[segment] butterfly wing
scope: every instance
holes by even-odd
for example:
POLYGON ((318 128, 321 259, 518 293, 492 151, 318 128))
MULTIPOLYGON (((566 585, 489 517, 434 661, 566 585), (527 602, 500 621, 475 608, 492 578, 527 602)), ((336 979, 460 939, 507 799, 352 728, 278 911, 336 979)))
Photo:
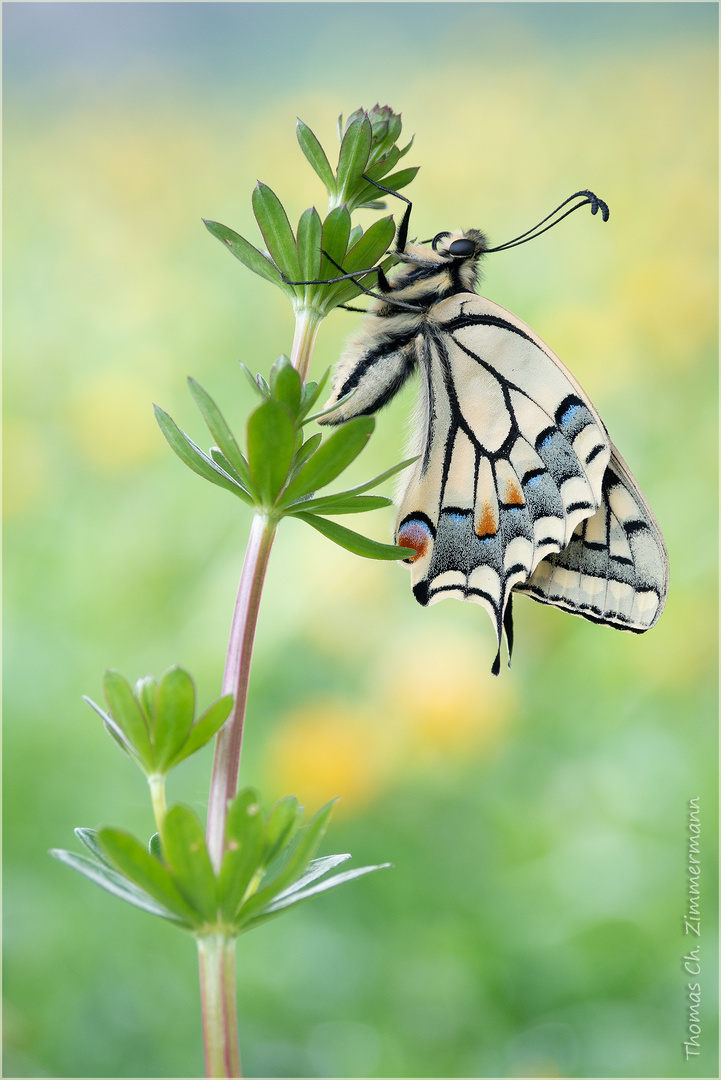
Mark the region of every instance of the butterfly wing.
POLYGON ((628 467, 613 446, 611 459, 603 479, 601 504, 597 512, 577 526, 569 544, 564 550, 543 560, 526 582, 518 585, 516 589, 541 602, 553 605, 577 615, 624 630, 640 633, 655 625, 664 607, 668 586, 668 559, 662 535, 654 516, 628 467))
POLYGON ((518 318, 487 299, 471 294, 457 294, 432 306, 422 336, 415 338, 424 385, 418 427, 420 458, 411 468, 400 502, 396 541, 417 551, 409 560, 415 597, 425 606, 450 596, 479 603, 489 612, 500 641, 511 590, 527 582, 543 559, 565 549, 579 523, 594 515, 601 504, 603 479, 612 449, 601 419, 575 379, 535 333, 518 318))

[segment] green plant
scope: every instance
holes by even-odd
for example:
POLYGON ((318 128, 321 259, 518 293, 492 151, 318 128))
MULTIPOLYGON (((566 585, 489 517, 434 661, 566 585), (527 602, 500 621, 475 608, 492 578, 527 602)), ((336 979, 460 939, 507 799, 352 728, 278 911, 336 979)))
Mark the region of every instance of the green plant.
MULTIPOLYGON (((350 278, 331 284, 291 285, 290 281, 337 277, 336 262, 349 272, 394 262, 387 252, 395 231, 391 216, 379 219, 365 231, 350 220, 357 207, 382 208, 371 178, 397 190, 414 179, 415 167, 392 172, 411 144, 398 149, 401 120, 389 107, 376 107, 339 121, 340 153, 335 173, 311 129, 298 120, 297 135, 302 151, 328 190, 329 210, 323 222, 313 206, 302 214, 295 235, 280 200, 262 183, 253 192, 253 210, 268 251, 261 251, 228 227, 207 220, 206 226, 244 265, 282 290, 292 302, 297 324, 290 356, 280 355, 265 378, 245 370, 260 400, 248 418, 244 452, 212 397, 194 380, 189 380, 191 392, 215 445, 206 453, 158 406, 155 413, 162 433, 179 458, 199 476, 230 492, 254 512, 232 624, 221 695, 197 720, 194 683, 186 671, 172 667, 159 681, 147 676, 132 686, 120 673, 107 671, 103 683, 107 709, 90 701, 112 738, 145 772, 157 830, 146 844, 120 828, 76 829, 86 854, 54 849, 52 855, 120 898, 193 934, 198 942, 207 1076, 241 1076, 235 1009, 235 937, 321 892, 382 867, 372 866, 331 874, 349 855, 316 857, 334 802, 326 804, 306 826, 296 798, 284 798, 264 816, 257 792, 237 785, 254 635, 266 569, 277 528, 284 517, 296 517, 351 552, 374 559, 407 559, 408 548, 378 543, 329 519, 388 506, 390 498, 365 494, 411 463, 406 460, 359 486, 321 495, 362 452, 375 426, 372 417, 356 417, 323 441, 321 434, 308 434, 328 373, 316 383, 306 380, 319 323, 336 306, 347 303, 363 290, 350 278), (165 787, 168 772, 216 736, 206 829, 191 808, 180 803, 167 809, 165 787)), ((367 273, 363 287, 373 284, 375 274, 367 273)))

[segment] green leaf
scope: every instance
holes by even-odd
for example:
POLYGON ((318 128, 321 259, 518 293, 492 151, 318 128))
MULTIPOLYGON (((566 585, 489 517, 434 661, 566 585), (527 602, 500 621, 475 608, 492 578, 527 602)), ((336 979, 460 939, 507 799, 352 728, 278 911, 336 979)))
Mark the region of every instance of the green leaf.
POLYGON ((247 462, 240 449, 229 427, 212 398, 191 376, 188 380, 191 393, 213 438, 224 456, 228 460, 239 477, 242 484, 247 487, 250 483, 250 476, 247 462))
POLYGON ((285 211, 279 199, 268 186, 258 182, 253 192, 252 203, 254 213, 270 254, 279 269, 292 281, 301 280, 301 275, 296 242, 285 211))
POLYGON ((300 146, 306 158, 327 189, 330 198, 335 194, 335 178, 331 166, 319 141, 312 131, 299 117, 296 126, 296 135, 300 146))
POLYGON ((296 428, 286 406, 274 400, 269 400, 260 406, 251 414, 248 424, 248 456, 250 472, 254 487, 265 507, 273 506, 287 478, 294 457, 296 442, 296 428))
POLYGON ((364 170, 364 174, 372 180, 380 181, 384 175, 394 168, 400 158, 400 152, 397 146, 392 146, 388 153, 364 170))
POLYGON ((372 511, 392 504, 392 500, 386 497, 378 496, 354 496, 350 498, 344 498, 344 492, 337 495, 332 495, 299 503, 297 507, 305 512, 326 515, 337 515, 372 511))
POLYGON ((239 361, 239 365, 244 374, 250 382, 254 392, 264 399, 268 397, 269 395, 259 383, 248 367, 241 361, 239 361))
POLYGON ((309 457, 315 452, 322 439, 322 434, 318 433, 305 441, 297 452, 294 461, 290 476, 291 481, 296 477, 309 457))
POLYGON ((163 905, 159 904, 144 890, 139 888, 111 867, 91 857, 60 849, 51 849, 49 854, 64 864, 69 866, 112 894, 149 913, 169 920, 184 927, 190 927, 191 922, 175 913, 163 905))
POLYGON ((154 677, 148 675, 137 680, 133 692, 136 699, 139 703, 144 711, 147 719, 152 722, 154 715, 157 696, 157 682, 154 677))
POLYGON ((152 771, 155 764, 149 729, 144 715, 134 696, 129 683, 121 674, 115 671, 106 671, 103 680, 104 694, 113 719, 127 739, 137 752, 146 771, 152 771))
POLYGON ((229 717, 233 703, 233 695, 228 694, 217 700, 198 720, 191 730, 187 740, 175 760, 172 764, 176 764, 190 756, 205 745, 220 729, 229 717))
POLYGON ((284 361, 283 363, 276 362, 271 370, 271 386, 275 398, 287 407, 293 416, 296 416, 300 407, 301 397, 301 382, 299 374, 292 366, 288 357, 284 355, 278 359, 284 361))
POLYGON ((158 902, 185 922, 196 926, 201 920, 179 891, 166 867, 147 851, 144 845, 131 835, 119 829, 103 828, 97 832, 98 841, 114 865, 134 883, 150 895, 158 902))
POLYGON ((336 800, 334 799, 319 810, 307 827, 297 834, 287 860, 278 874, 271 882, 248 899, 241 909, 240 916, 240 924, 244 923, 249 919, 261 913, 270 900, 287 887, 304 871, 315 854, 326 830, 329 818, 336 800))
POLYGON ((261 914, 261 918, 271 915, 295 904, 305 901, 311 897, 354 879, 380 869, 392 867, 390 863, 386 863, 373 866, 367 866, 343 872, 305 889, 297 890, 286 890, 282 895, 278 896, 268 904, 261 914))
POLYGON ((337 866, 351 858, 349 853, 333 855, 312 859, 304 873, 287 888, 276 895, 277 899, 301 890, 337 866))
POLYGON ((418 456, 405 460, 385 471, 374 478, 358 486, 341 493, 344 496, 357 496, 377 486, 384 481, 407 467, 418 459, 418 456))
POLYGON ((302 809, 299 805, 296 797, 290 796, 279 801, 272 810, 269 816, 266 831, 265 848, 263 854, 263 865, 269 865, 289 840, 302 815, 302 809))
POLYGON ((177 805, 167 812, 163 825, 163 850, 166 863, 178 888, 193 909, 199 913, 206 922, 214 922, 217 917, 217 896, 216 881, 206 845, 203 827, 197 815, 187 806, 177 805))
POLYGON ((284 282, 276 266, 262 253, 240 235, 222 224, 210 220, 202 219, 208 231, 226 245, 235 257, 239 259, 246 267, 261 277, 280 287, 290 298, 295 296, 294 290, 284 282))
POLYGON ((346 254, 351 225, 350 213, 345 205, 341 205, 330 212, 323 223, 322 244, 323 249, 343 270, 333 265, 330 260, 324 256, 321 265, 321 279, 331 279, 338 276, 345 271, 344 261, 346 254))
POLYGON ((251 881, 260 867, 264 844, 264 822, 256 791, 248 788, 241 791, 229 805, 225 829, 225 849, 218 884, 219 902, 223 917, 229 921, 234 919, 251 881))
POLYGON ((209 448, 209 453, 211 460, 233 479, 237 485, 237 490, 236 494, 245 502, 249 505, 254 505, 257 500, 253 492, 247 489, 253 486, 249 482, 247 488, 242 482, 240 477, 227 459, 217 447, 214 446, 209 448))
POLYGON ((371 148, 372 134, 371 125, 367 117, 358 116, 346 129, 341 145, 337 170, 337 197, 345 201, 347 197, 346 192, 356 185, 366 167, 371 148))
POLYGON ((321 260, 322 228, 320 217, 314 206, 305 210, 301 216, 298 224, 297 243, 298 256, 301 274, 300 280, 311 281, 318 279, 320 274, 321 260))
POLYGON ((326 369, 318 383, 306 383, 303 389, 302 404, 299 413, 300 420, 307 415, 313 407, 321 395, 329 377, 330 369, 326 369))
POLYGON ((158 773, 163 774, 169 770, 186 742, 193 724, 195 708, 195 688, 191 677, 182 668, 174 667, 165 673, 159 684, 155 717, 155 753, 158 773))
POLYGON ((100 845, 97 839, 97 831, 92 829, 80 827, 73 829, 75 835, 91 853, 93 857, 101 862, 112 869, 112 864, 100 845))
POLYGON ((178 427, 169 415, 156 405, 154 409, 159 426, 170 446, 181 460, 193 471, 204 478, 242 498, 246 495, 236 482, 217 465, 178 427))
POLYGON ((163 855, 161 838, 159 833, 155 832, 151 837, 149 842, 148 849, 150 854, 163 863, 163 855))
POLYGON ((302 496, 318 490, 332 481, 361 453, 376 425, 372 416, 359 416, 346 422, 311 456, 295 480, 290 484, 283 498, 283 506, 288 505, 302 496))
POLYGON ((120 747, 123 751, 127 753, 137 762, 142 766, 142 762, 139 755, 122 730, 116 723, 110 714, 104 710, 88 696, 83 695, 83 700, 92 707, 95 712, 102 718, 105 729, 108 733, 120 747))
POLYGON ((329 539, 353 553, 364 557, 383 560, 406 559, 412 554, 414 549, 379 543, 328 520, 309 513, 293 512, 292 516, 304 521, 311 525, 329 539))
POLYGON ((415 136, 412 136, 410 140, 406 146, 400 150, 400 156, 401 158, 406 155, 411 148, 413 144, 415 136))
POLYGON ((387 176, 384 181, 384 186, 396 191, 409 185, 415 177, 420 167, 410 167, 387 176))

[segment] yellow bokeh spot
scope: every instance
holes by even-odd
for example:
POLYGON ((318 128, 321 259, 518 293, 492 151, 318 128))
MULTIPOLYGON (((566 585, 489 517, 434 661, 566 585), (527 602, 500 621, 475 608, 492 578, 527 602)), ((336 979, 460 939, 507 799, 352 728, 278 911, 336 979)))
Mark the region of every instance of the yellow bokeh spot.
POLYGON ((282 794, 296 794, 300 801, 312 811, 336 796, 340 796, 339 812, 347 812, 368 801, 384 783, 389 762, 383 751, 383 739, 369 717, 351 709, 346 704, 325 702, 302 708, 292 714, 276 733, 270 745, 268 763, 270 784, 282 794))
POLYGON ((111 373, 89 384, 79 393, 70 406, 67 416, 72 438, 85 459, 100 469, 119 470, 137 465, 155 455, 162 447, 151 407, 152 391, 144 381, 133 376, 111 373))
POLYGON ((459 634, 443 632, 439 626, 432 631, 419 630, 387 661, 384 680, 392 713, 403 726, 406 737, 420 757, 436 757, 438 751, 453 755, 492 741, 513 708, 513 691, 504 669, 498 679, 490 673, 491 657, 479 657, 477 642, 469 642, 459 634))
POLYGON ((41 430, 28 422, 18 419, 9 419, 4 423, 3 436, 3 516, 7 518, 20 516, 33 508, 47 489, 51 469, 48 448, 43 444, 41 430))

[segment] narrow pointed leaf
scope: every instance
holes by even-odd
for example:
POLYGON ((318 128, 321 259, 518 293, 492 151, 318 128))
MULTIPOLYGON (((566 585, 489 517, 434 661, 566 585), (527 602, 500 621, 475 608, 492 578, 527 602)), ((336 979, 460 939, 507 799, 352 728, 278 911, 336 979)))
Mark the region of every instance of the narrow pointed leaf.
POLYGON ((298 118, 296 126, 296 135, 300 146, 306 158, 327 189, 330 198, 335 194, 335 179, 332 168, 319 141, 312 131, 303 121, 298 118))
POLYGON ((149 894, 135 885, 111 867, 91 857, 60 849, 51 849, 49 854, 61 862, 77 871, 110 893, 140 909, 186 927, 191 926, 190 922, 158 902, 149 894))
POLYGON ((150 895, 159 903, 188 923, 196 925, 202 921, 182 895, 175 884, 167 868, 160 863, 135 837, 119 829, 104 828, 99 830, 97 835, 100 844, 114 865, 134 883, 150 895))
POLYGON ((190 756, 205 745, 220 729, 229 717, 232 708, 233 700, 233 695, 226 695, 218 700, 203 714, 192 728, 186 742, 172 764, 176 764, 190 756))
POLYGON ((353 553, 364 557, 383 560, 408 559, 413 553, 414 549, 379 543, 324 518, 308 513, 294 512, 292 516, 296 517, 311 525, 329 539, 353 553))
POLYGON ((192 395, 212 436, 223 454, 234 468, 244 486, 248 486, 250 479, 247 462, 240 449, 230 429, 217 406, 208 393, 193 378, 189 378, 188 383, 192 395))
POLYGON ((336 800, 335 799, 319 810, 306 828, 298 833, 289 857, 276 877, 246 901, 240 912, 240 923, 244 923, 250 918, 260 913, 277 894, 288 887, 307 867, 309 862, 314 856, 326 830, 329 818, 336 800))
POLYGON ((240 477, 227 459, 217 447, 209 447, 209 453, 210 457, 215 464, 235 481, 237 486, 236 495, 249 505, 254 505, 255 501, 254 495, 247 489, 251 486, 249 481, 247 486, 242 482, 240 477))
POLYGON ((279 199, 268 186, 258 182, 253 192, 252 203, 254 213, 270 254, 278 268, 292 281, 301 280, 301 275, 295 238, 285 211, 279 199))
POLYGON ((89 828, 79 827, 73 830, 75 835, 91 853, 92 856, 108 867, 112 868, 112 864, 99 843, 97 837, 97 831, 89 828))
POLYGON ((307 888, 292 892, 287 892, 271 901, 261 913, 261 916, 270 915, 344 883, 374 871, 385 868, 389 868, 393 864, 388 863, 349 870, 317 883, 307 888))
POLYGON ((216 919, 217 907, 217 896, 216 881, 206 845, 203 827, 197 815, 187 806, 177 805, 167 812, 163 825, 163 850, 166 863, 172 875, 173 880, 191 907, 201 915, 209 923, 216 919))
POLYGON ((346 255, 351 226, 350 213, 344 204, 330 211, 323 224, 322 239, 322 249, 338 266, 334 265, 329 258, 323 257, 321 267, 321 279, 331 279, 346 271, 344 261, 346 255))
POLYGON ((137 680, 133 692, 136 699, 140 704, 145 713, 147 719, 151 722, 154 716, 157 693, 157 680, 153 677, 149 675, 137 680))
POLYGON ((289 364, 281 369, 278 373, 274 389, 276 399, 287 407, 293 416, 297 415, 300 407, 301 395, 301 383, 299 373, 289 364))
POLYGON ((419 170, 419 167, 410 167, 399 171, 386 177, 384 181, 384 186, 396 191, 410 184, 415 177, 419 170))
POLYGON ((133 694, 129 683, 119 672, 107 671, 104 676, 103 683, 104 694, 113 719, 128 740, 135 749, 146 768, 153 768, 155 763, 149 729, 144 715, 133 694))
POLYGON ((392 216, 387 216, 373 223, 358 241, 348 251, 345 262, 346 267, 351 271, 359 269, 373 267, 385 254, 392 243, 395 233, 395 224, 392 216))
POLYGON ((321 857, 311 860, 306 871, 287 888, 276 895, 275 900, 288 896, 305 888, 313 882, 352 857, 349 853, 321 857))
POLYGON ((303 425, 317 420, 335 411, 350 400, 356 394, 356 388, 354 387, 345 395, 337 400, 331 406, 304 418, 303 425))
POLYGON ((294 290, 284 282, 276 266, 262 253, 239 234, 219 223, 203 219, 206 227, 212 234, 227 246, 234 256, 253 272, 281 288, 287 295, 294 297, 294 290))
POLYGON ((302 809, 299 805, 297 798, 290 796, 279 801, 270 813, 266 828, 265 847, 263 853, 263 861, 265 865, 270 864, 288 842, 302 814, 302 809))
POLYGON ((308 281, 317 280, 320 274, 321 258, 322 228, 321 218, 314 206, 304 211, 299 220, 297 238, 298 259, 301 273, 300 280, 308 281))
POLYGON ((268 395, 258 382, 256 378, 244 362, 239 361, 239 366, 249 381, 255 393, 265 399, 268 395))
POLYGON ((225 850, 220 872, 218 889, 220 906, 224 918, 230 921, 234 919, 250 883, 260 866, 264 844, 264 823, 256 792, 251 789, 245 789, 237 795, 228 808, 225 831, 225 850))
POLYGON ((380 182, 384 175, 394 168, 400 158, 400 151, 396 146, 392 146, 390 150, 386 155, 364 170, 364 174, 371 179, 380 182))
POLYGON ((357 117, 346 130, 341 146, 337 170, 337 192, 339 198, 347 199, 346 190, 356 184, 366 167, 371 147, 372 133, 371 124, 366 117, 357 117))
POLYGON ((163 855, 161 838, 159 833, 155 832, 150 838, 148 846, 149 853, 154 857, 161 862, 164 862, 163 855))
POLYGON ((346 496, 354 496, 359 495, 377 486, 387 479, 391 477, 407 467, 419 458, 416 457, 405 460, 385 471, 374 478, 358 486, 339 494, 346 496))
POLYGON ((367 442, 375 426, 373 416, 359 416, 348 421, 323 443, 307 462, 295 480, 289 485, 282 503, 286 505, 302 496, 318 490, 334 480, 360 454, 367 442))
POLYGON ((411 148, 413 144, 415 136, 412 136, 410 140, 406 146, 400 150, 400 156, 401 158, 406 155, 411 148))
POLYGON ((273 505, 288 476, 296 448, 296 429, 288 409, 279 402, 270 399, 252 413, 248 423, 248 462, 253 486, 265 506, 273 505))
MULTIPOLYGON (((297 504, 299 510, 305 513, 328 515, 337 515, 366 512, 392 505, 392 500, 386 497, 378 496, 354 496, 350 498, 344 498, 342 493, 337 496, 333 495, 310 500, 297 504)), ((292 507, 285 512, 292 513, 292 507)))
POLYGON ((170 446, 181 460, 193 471, 207 480, 242 498, 242 491, 236 482, 217 465, 177 426, 170 416, 157 406, 154 406, 156 418, 163 433, 170 446))
POLYGON ((317 384, 306 384, 302 401, 302 406, 299 415, 300 418, 305 417, 313 407, 322 393, 328 379, 330 369, 326 369, 323 375, 317 384))
POLYGON ((110 714, 104 710, 88 696, 83 695, 83 700, 92 707, 95 712, 100 716, 103 721, 104 726, 108 733, 120 747, 123 751, 127 753, 131 756, 142 766, 141 760, 137 752, 122 730, 116 723, 110 714))
POLYGON ((195 708, 195 688, 191 677, 181 668, 173 667, 161 679, 158 689, 155 717, 155 742, 156 764, 158 772, 165 773, 174 761, 187 739, 193 724, 195 708))

